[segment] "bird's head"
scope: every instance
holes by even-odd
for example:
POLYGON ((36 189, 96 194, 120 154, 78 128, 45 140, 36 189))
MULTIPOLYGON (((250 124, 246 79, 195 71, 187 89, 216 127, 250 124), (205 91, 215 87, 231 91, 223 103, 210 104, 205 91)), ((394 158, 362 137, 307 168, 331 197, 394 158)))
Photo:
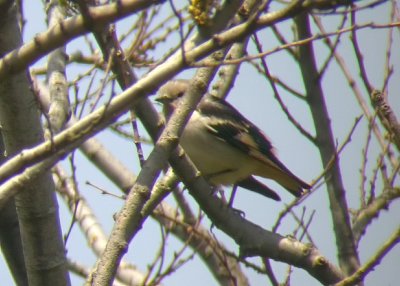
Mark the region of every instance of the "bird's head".
POLYGON ((164 112, 166 116, 171 116, 172 112, 178 105, 180 101, 183 97, 189 86, 189 80, 171 80, 159 88, 157 97, 154 99, 158 102, 164 104, 164 112))
POLYGON ((187 80, 171 80, 159 88, 158 93, 158 95, 155 100, 159 102, 164 104, 168 104, 177 100, 178 100, 183 97, 189 86, 189 81, 187 80))

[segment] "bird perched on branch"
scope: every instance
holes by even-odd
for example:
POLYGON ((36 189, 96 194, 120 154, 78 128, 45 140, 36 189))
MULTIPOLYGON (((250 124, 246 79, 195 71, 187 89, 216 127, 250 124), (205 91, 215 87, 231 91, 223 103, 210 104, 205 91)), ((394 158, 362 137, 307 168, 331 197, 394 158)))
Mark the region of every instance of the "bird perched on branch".
MULTIPOLYGON (((311 186, 297 177, 280 162, 274 153, 273 146, 263 132, 226 101, 215 97, 207 93, 202 99, 191 116, 180 138, 180 144, 201 173, 212 185, 237 185, 275 200, 280 200, 279 195, 268 187, 253 177, 258 176, 274 180, 296 197, 300 197, 311 186)), ((156 100, 164 104, 164 113, 168 119, 179 104, 189 86, 189 80, 171 80, 160 88, 156 100)))

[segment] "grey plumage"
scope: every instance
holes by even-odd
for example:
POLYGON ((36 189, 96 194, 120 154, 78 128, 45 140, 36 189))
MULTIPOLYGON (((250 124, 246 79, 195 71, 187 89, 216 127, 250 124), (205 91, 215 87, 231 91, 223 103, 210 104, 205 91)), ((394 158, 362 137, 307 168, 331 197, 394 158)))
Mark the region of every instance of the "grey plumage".
MULTIPOLYGON (((297 177, 280 162, 274 153, 272 145, 262 131, 247 119, 231 105, 225 101, 207 94, 203 98, 191 116, 181 136, 180 143, 188 155, 199 170, 212 185, 230 185, 235 184, 276 200, 280 200, 279 196, 274 191, 255 179, 253 175, 274 180, 294 195, 298 197, 302 195, 305 189, 311 189, 309 185, 297 177)), ((158 96, 156 100, 164 104, 164 112, 168 118, 179 104, 189 85, 188 80, 174 80, 167 83, 159 89, 158 96)))

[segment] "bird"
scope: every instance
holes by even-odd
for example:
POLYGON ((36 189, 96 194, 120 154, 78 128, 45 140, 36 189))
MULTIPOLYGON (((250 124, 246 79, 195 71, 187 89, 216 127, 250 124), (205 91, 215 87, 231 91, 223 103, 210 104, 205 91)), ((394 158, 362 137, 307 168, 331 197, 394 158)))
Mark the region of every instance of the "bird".
MULTIPOLYGON (((277 201, 281 200, 279 195, 273 190, 256 179, 255 176, 272 180, 276 182, 296 197, 301 197, 311 186, 293 174, 276 156, 275 150, 267 136, 254 124, 247 119, 234 107, 225 100, 206 93, 196 107, 186 125, 180 138, 180 144, 186 153, 206 180, 214 186, 220 186, 237 185, 277 201)), ((190 81, 183 79, 175 79, 168 82, 159 88, 157 96, 155 100, 163 104, 163 112, 167 120, 178 106, 189 87, 190 81)))

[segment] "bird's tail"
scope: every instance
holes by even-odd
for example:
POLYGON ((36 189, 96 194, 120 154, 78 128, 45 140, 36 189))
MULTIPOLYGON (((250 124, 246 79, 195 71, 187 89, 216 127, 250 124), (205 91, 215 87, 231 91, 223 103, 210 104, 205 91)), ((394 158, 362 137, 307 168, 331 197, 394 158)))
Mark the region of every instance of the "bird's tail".
POLYGON ((276 168, 271 166, 267 169, 264 165, 263 171, 255 175, 257 175, 274 180, 296 197, 302 196, 305 192, 305 190, 311 189, 311 186, 300 179, 292 173, 287 169, 276 168))
POLYGON ((281 199, 277 193, 262 183, 257 180, 252 176, 249 177, 236 183, 236 185, 257 193, 274 200, 278 201, 282 200, 281 199))
POLYGON ((305 190, 307 190, 311 189, 311 186, 300 179, 290 172, 289 173, 282 171, 281 170, 274 179, 282 186, 295 196, 298 197, 302 196, 305 192, 305 190))

